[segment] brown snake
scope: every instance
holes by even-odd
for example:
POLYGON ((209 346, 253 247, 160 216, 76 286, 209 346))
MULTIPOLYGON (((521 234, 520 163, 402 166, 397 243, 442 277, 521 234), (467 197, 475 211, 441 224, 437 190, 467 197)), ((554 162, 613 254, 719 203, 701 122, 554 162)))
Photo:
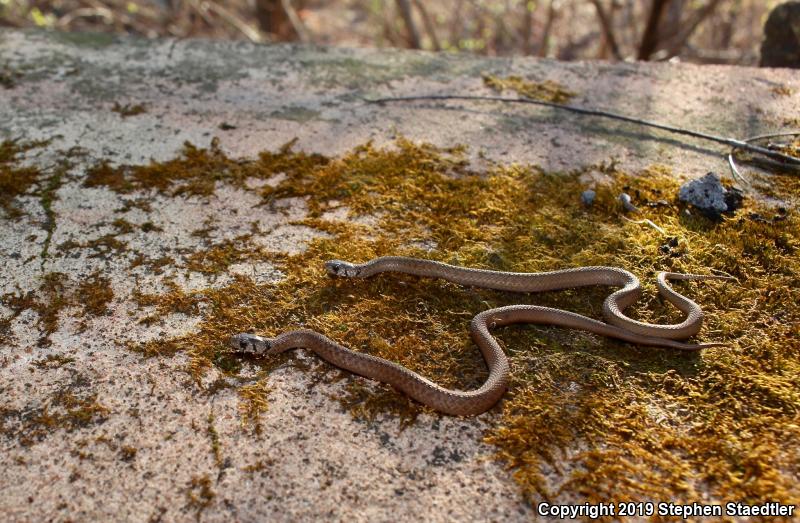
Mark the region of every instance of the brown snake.
POLYGON ((270 339, 244 333, 232 336, 228 344, 237 351, 256 354, 275 354, 298 348, 310 349, 320 357, 340 368, 394 386, 414 399, 439 411, 453 415, 477 415, 490 409, 503 395, 508 385, 509 365, 506 355, 489 331, 493 328, 518 323, 548 324, 584 330, 638 344, 692 350, 723 345, 719 343, 687 344, 675 340, 688 338, 700 330, 703 313, 696 303, 672 290, 666 280, 733 279, 726 276, 684 274, 661 272, 657 278, 659 293, 687 315, 681 323, 669 325, 649 324, 628 318, 622 312, 641 296, 641 284, 635 275, 620 268, 596 266, 537 273, 517 273, 458 267, 439 262, 407 257, 381 257, 362 264, 353 264, 338 260, 325 262, 327 273, 333 277, 366 278, 385 272, 396 272, 424 277, 441 278, 461 285, 517 292, 538 292, 597 285, 622 287, 607 297, 603 305, 603 314, 608 324, 564 310, 532 305, 515 305, 496 308, 479 313, 471 321, 470 330, 472 338, 481 351, 489 369, 489 376, 480 388, 469 391, 448 390, 400 365, 381 358, 353 351, 316 332, 306 329, 287 332, 270 339))

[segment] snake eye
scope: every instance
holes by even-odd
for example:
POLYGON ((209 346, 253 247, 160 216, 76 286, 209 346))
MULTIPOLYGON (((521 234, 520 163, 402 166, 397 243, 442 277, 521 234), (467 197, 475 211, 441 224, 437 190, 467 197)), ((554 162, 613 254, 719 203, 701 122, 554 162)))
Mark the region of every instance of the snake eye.
POLYGON ((329 276, 341 276, 342 274, 343 264, 339 261, 333 260, 325 263, 325 267, 327 272, 329 276))

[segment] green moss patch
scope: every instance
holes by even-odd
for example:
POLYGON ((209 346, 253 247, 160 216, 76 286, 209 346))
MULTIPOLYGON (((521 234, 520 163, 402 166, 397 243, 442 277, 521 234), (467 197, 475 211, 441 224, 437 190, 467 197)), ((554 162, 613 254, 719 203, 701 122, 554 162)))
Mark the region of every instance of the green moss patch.
POLYGON ((108 305, 114 299, 114 293, 112 288, 110 279, 101 275, 99 272, 95 272, 85 280, 79 283, 76 294, 77 300, 83 309, 84 316, 101 316, 109 313, 108 305))
POLYGON ((22 155, 27 151, 42 144, 40 143, 25 143, 15 140, 7 140, 0 143, 0 207, 8 217, 13 218, 20 216, 22 212, 14 203, 14 199, 29 192, 39 179, 40 175, 39 170, 33 167, 23 167, 19 165, 22 155))
POLYGON ((187 508, 194 511, 198 521, 203 511, 211 505, 215 497, 215 492, 211 489, 212 483, 210 478, 206 473, 205 475, 193 477, 186 489, 187 504, 187 508))
MULTIPOLYGON (((365 280, 338 280, 327 277, 322 264, 333 257, 360 263, 382 255, 418 256, 463 266, 533 272, 589 265, 611 265, 629 269, 644 280, 645 296, 629 313, 639 320, 664 323, 677 321, 680 315, 654 292, 657 271, 733 275, 736 282, 676 283, 676 289, 699 302, 707 314, 700 341, 724 341, 728 346, 693 354, 630 345, 586 333, 541 326, 511 326, 495 332, 512 362, 512 381, 506 397, 494 410, 486 436, 530 499, 575 495, 591 500, 667 499, 681 503, 710 498, 760 502, 798 499, 800 394, 796 378, 800 372, 800 220, 797 215, 797 178, 772 176, 772 190, 784 200, 780 207, 750 201, 734 216, 715 223, 678 204, 676 178, 663 166, 628 174, 610 163, 586 168, 606 174, 612 182, 599 186, 593 207, 581 204, 582 172, 548 173, 527 165, 495 165, 475 172, 461 148, 443 149, 402 140, 382 149, 367 143, 333 159, 294 151, 291 144, 252 160, 229 159, 215 143, 207 150, 188 145, 176 160, 142 166, 95 166, 84 181, 124 193, 147 189, 169 195, 210 196, 220 182, 248 190, 248 178, 283 180, 255 190, 266 204, 287 197, 302 197, 309 207, 308 217, 293 223, 325 231, 329 236, 311 241, 304 252, 291 256, 258 250, 251 235, 213 245, 186 260, 192 270, 222 275, 233 262, 266 260, 286 276, 277 284, 261 284, 239 275, 223 288, 186 292, 173 282, 163 294, 133 296, 139 305, 153 310, 152 323, 173 312, 202 317, 197 333, 133 347, 149 357, 184 352, 198 387, 208 369, 215 368, 238 387, 243 425, 256 427, 268 404, 270 370, 291 364, 315 375, 315 381, 342 382, 339 404, 361 419, 390 414, 410 425, 425 408, 387 386, 355 378, 322 362, 305 369, 291 353, 274 358, 241 357, 229 351, 225 340, 242 330, 270 336, 296 328, 312 328, 353 349, 395 361, 447 387, 467 389, 480 385, 487 376, 485 364, 467 335, 470 318, 488 308, 519 303, 542 304, 601 318, 601 304, 611 289, 594 288, 528 295, 464 288, 447 282, 388 274, 365 280), (624 190, 641 210, 636 220, 649 219, 664 231, 625 220, 617 197, 624 190), (344 205, 352 217, 371 216, 373 221, 329 222, 322 216, 344 205), (548 467, 565 473, 564 485, 551 486, 542 475, 548 467), (255 377, 240 374, 246 363, 260 368, 255 377)), ((209 482, 197 477, 186 493, 199 513, 214 498, 209 482)), ((49 294, 58 297, 58 278, 54 276, 49 294)), ((30 296, 30 306, 46 301, 30 296)))
POLYGON ((120 104, 119 102, 115 102, 111 109, 112 111, 117 113, 124 118, 138 115, 146 113, 147 111, 146 107, 142 104, 120 104))
POLYGON ((29 446, 41 441, 48 436, 59 430, 71 432, 93 425, 106 422, 109 412, 107 408, 97 401, 96 395, 88 393, 80 387, 67 386, 61 388, 42 405, 17 411, 12 409, 0 408, 0 434, 17 440, 24 446, 29 446))
POLYGON ((72 304, 72 300, 67 288, 68 276, 62 273, 52 272, 42 276, 38 289, 26 292, 8 293, 1 297, 2 303, 13 311, 15 317, 27 310, 33 310, 38 314, 37 322, 41 335, 37 345, 44 347, 51 344, 49 337, 57 330, 61 311, 72 304))
POLYGON ((566 103, 576 96, 576 93, 568 90, 558 83, 553 81, 548 80, 541 82, 537 82, 526 80, 518 76, 510 76, 503 78, 488 75, 484 75, 483 80, 486 86, 500 92, 507 90, 512 91, 523 97, 535 100, 557 103, 562 104, 566 103))
MULTIPOLYGON (((190 311, 201 302, 205 311, 199 332, 170 341, 191 357, 191 372, 199 377, 228 351, 224 342, 231 333, 250 330, 267 336, 302 327, 311 327, 352 348, 398 362, 446 386, 466 389, 478 386, 486 377, 485 365, 466 333, 470 318, 486 308, 516 303, 551 305, 598 317, 607 288, 524 295, 463 288, 446 282, 389 274, 363 281, 336 281, 325 276, 323 262, 334 257, 360 262, 382 255, 413 255, 465 266, 531 272, 586 265, 623 266, 643 278, 647 297, 630 314, 645 321, 675 322, 680 314, 653 293, 655 272, 666 271, 733 274, 737 283, 675 284, 698 301, 708 315, 703 340, 725 341, 730 346, 692 355, 631 345, 586 334, 548 327, 516 326, 496 332, 512 361, 512 384, 486 437, 510 467, 526 495, 552 497, 563 491, 595 499, 638 499, 644 497, 690 501, 709 493, 717 499, 789 500, 796 495, 798 425, 794 421, 800 400, 794 379, 798 372, 799 226, 793 203, 782 211, 753 203, 734 218, 715 224, 676 203, 678 184, 663 167, 629 175, 610 165, 592 166, 611 176, 611 185, 598 187, 596 203, 589 209, 580 203, 580 172, 551 174, 527 166, 497 165, 484 172, 471 172, 460 148, 445 150, 400 140, 392 147, 381 149, 366 144, 335 160, 313 157, 285 148, 242 167, 251 176, 267 178, 280 172, 287 175, 280 185, 259 189, 266 200, 299 195, 307 199, 311 215, 299 223, 327 230, 334 237, 312 241, 306 252, 293 256, 259 253, 287 275, 277 285, 259 285, 242 276, 223 289, 186 294, 178 290, 150 299, 163 311, 190 311), (666 233, 624 220, 616 196, 624 190, 633 196, 644 217, 659 225, 666 233), (319 217, 334 205, 346 205, 352 215, 377 215, 376 226, 324 222, 319 217), (546 464, 569 472, 568 481, 554 492, 541 475, 546 464)), ((345 380, 345 391, 338 401, 360 418, 389 413, 409 422, 426 409, 386 386, 357 380, 321 362, 316 368, 324 380, 345 380)), ((268 369, 263 376, 239 389, 243 419, 252 424, 266 407, 268 369)), ((215 271, 238 259, 234 256, 213 264, 215 271)))
POLYGON ((38 344, 41 348, 51 345, 50 337, 58 328, 62 312, 69 307, 80 306, 82 317, 84 321, 93 317, 108 314, 108 304, 115 298, 109 279, 96 272, 84 280, 76 282, 72 281, 66 274, 57 272, 43 274, 37 289, 25 292, 8 293, 0 297, 0 302, 12 310, 14 319, 27 309, 37 313, 37 323, 40 333, 38 344))
POLYGON ((56 354, 52 354, 34 362, 33 363, 34 366, 40 369, 48 369, 59 368, 73 362, 75 358, 67 357, 62 355, 56 354))

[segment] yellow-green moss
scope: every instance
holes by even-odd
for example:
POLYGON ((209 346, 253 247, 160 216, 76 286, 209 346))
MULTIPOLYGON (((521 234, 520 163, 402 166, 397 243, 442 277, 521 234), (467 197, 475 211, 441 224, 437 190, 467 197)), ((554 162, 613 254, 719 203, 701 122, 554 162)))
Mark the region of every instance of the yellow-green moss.
MULTIPOLYGON (((790 422, 800 399, 789 384, 798 368, 796 327, 798 220, 793 213, 778 221, 760 222, 738 217, 716 225, 676 204, 677 181, 655 167, 639 177, 616 171, 613 166, 598 166, 615 180, 610 187, 598 187, 596 204, 588 210, 580 202, 580 174, 552 175, 522 166, 499 166, 485 173, 471 173, 459 155, 400 140, 394 148, 361 147, 339 159, 314 164, 309 173, 299 169, 275 188, 264 190, 265 197, 308 196, 313 222, 333 198, 356 214, 379 214, 377 227, 339 226, 333 239, 315 240, 303 255, 271 258, 288 277, 276 286, 259 286, 242 277, 226 289, 202 292, 208 312, 188 351, 196 374, 211 365, 229 333, 250 329, 269 336, 304 324, 354 348, 398 362, 450 387, 472 388, 483 381, 486 369, 466 333, 470 317, 488 307, 524 302, 562 307, 598 317, 607 288, 528 296, 462 288, 443 282, 388 275, 365 281, 332 281, 323 274, 322 261, 339 257, 361 262, 387 253, 426 256, 457 264, 509 270, 536 271, 591 264, 626 266, 644 278, 649 296, 653 296, 653 274, 660 270, 729 273, 739 278, 739 284, 680 285, 703 305, 709 315, 704 336, 729 342, 731 347, 693 356, 634 346, 558 329, 516 326, 496 333, 513 359, 513 382, 506 399, 497 409, 502 418, 487 435, 527 493, 553 496, 540 476, 541 465, 568 459, 574 472, 562 490, 618 500, 644 496, 687 500, 698 499, 705 488, 719 498, 787 500, 795 491, 791 470, 775 465, 793 456, 778 440, 793 441, 798 429, 790 422), (634 195, 645 216, 667 231, 667 238, 651 228, 622 221, 616 196, 624 189, 634 195), (758 464, 762 473, 739 471, 744 457, 758 464), (567 458, 562 451, 578 446, 592 450, 567 458), (437 246, 430 254, 413 248, 414 241, 437 246)), ((342 400, 357 416, 390 411, 411 420, 422 407, 387 387, 346 378, 350 383, 342 400)), ((632 315, 646 321, 674 321, 678 315, 666 303, 649 298, 632 315)), ((777 213, 753 204, 741 214, 757 211, 767 216, 777 213)))
POLYGON ((486 86, 498 91, 510 90, 517 93, 519 96, 536 100, 544 101, 563 104, 569 102, 577 94, 568 90, 558 83, 553 81, 548 80, 541 82, 535 82, 524 79, 518 76, 510 76, 503 78, 488 75, 484 75, 483 80, 486 86))
POLYGON ((114 112, 118 113, 124 118, 131 116, 139 115, 147 112, 145 105, 141 104, 120 104, 119 102, 115 102, 111 109, 114 112))
POLYGON ((222 459, 220 438, 214 424, 215 420, 213 413, 209 413, 207 420, 207 434, 209 438, 211 449, 215 464, 220 468, 222 465, 222 459))
POLYGON ((192 478, 186 490, 187 503, 187 507, 194 511, 198 521, 203 511, 210 506, 213 501, 215 494, 211 487, 212 483, 210 477, 206 474, 200 476, 196 476, 192 478))
POLYGON ((256 432, 260 432, 261 428, 259 421, 260 415, 267 410, 268 406, 267 399, 270 389, 267 383, 266 377, 265 377, 253 383, 241 386, 238 391, 239 399, 239 409, 243 425, 252 425, 256 432))
POLYGON ((263 172, 264 163, 277 167, 285 165, 287 169, 291 168, 282 158, 287 157, 304 166, 306 162, 301 159, 295 161, 295 156, 287 153, 268 154, 259 161, 235 160, 229 158, 222 152, 216 138, 209 149, 201 149, 187 142, 180 157, 166 162, 152 162, 148 165, 112 167, 108 162, 101 162, 88 170, 84 185, 88 187, 104 186, 124 194, 137 189, 153 189, 163 194, 201 196, 207 196, 213 193, 217 182, 224 181, 242 187, 248 177, 263 172))
POLYGON ((68 387, 63 387, 56 392, 44 405, 17 411, 9 409, 0 409, 0 434, 17 439, 24 446, 29 446, 39 441, 58 430, 63 430, 71 432, 106 420, 109 410, 97 401, 96 394, 76 394, 68 387))
POLYGON ((116 238, 119 233, 109 233, 95 239, 84 242, 77 242, 73 240, 68 240, 58 245, 57 249, 61 252, 67 252, 75 250, 92 250, 91 254, 87 254, 89 258, 107 258, 113 255, 124 252, 129 248, 127 243, 116 238))
POLYGON ((15 317, 27 310, 33 310, 38 314, 37 322, 41 335, 38 342, 38 346, 47 346, 51 344, 49 338, 57 329, 61 311, 73 303, 72 298, 67 288, 68 277, 64 273, 53 272, 43 275, 38 289, 24 293, 8 293, 2 297, 2 302, 13 311, 15 317))
POLYGON ((11 89, 15 87, 18 79, 22 77, 22 73, 14 69, 6 63, 3 63, 0 67, 0 85, 5 89, 11 89))
POLYGON ((114 296, 109 279, 97 272, 75 285, 65 273, 52 272, 43 275, 38 289, 23 293, 8 293, 0 298, 0 302, 11 309, 16 317, 27 309, 37 312, 37 322, 40 333, 39 346, 50 346, 50 336, 58 329, 60 318, 63 310, 74 305, 80 305, 83 318, 108 314, 108 305, 114 296))
POLYGON ((793 92, 792 88, 786 85, 777 85, 770 88, 770 91, 774 94, 780 96, 792 96, 793 92))
POLYGON ((22 154, 28 150, 39 145, 35 143, 25 143, 15 140, 5 140, 0 145, 0 208, 11 218, 18 217, 21 213, 20 209, 14 204, 14 199, 29 192, 32 187, 36 184, 40 176, 39 170, 33 167, 23 167, 18 165, 22 154))
POLYGON ((43 369, 59 368, 63 366, 73 362, 75 358, 68 357, 58 354, 52 354, 34 362, 33 361, 33 365, 38 368, 43 369))
MULTIPOLYGON (((227 158, 215 144, 207 151, 187 145, 180 159, 138 167, 98 168, 85 182, 118 190, 151 189, 167 194, 211 195, 218 181, 245 189, 245 179, 286 175, 278 185, 256 190, 267 201, 296 195, 307 199, 310 217, 298 222, 328 232, 332 237, 314 240, 302 254, 282 255, 251 249, 246 256, 269 261, 287 276, 279 283, 261 285, 239 275, 225 288, 186 292, 174 283, 164 295, 135 295, 138 305, 154 308, 153 320, 175 312, 203 316, 197 333, 141 347, 145 354, 186 352, 196 382, 213 365, 232 376, 238 372, 225 341, 230 334, 246 330, 269 336, 302 326, 313 328, 350 347, 400 363, 447 387, 473 388, 486 378, 485 364, 467 336, 469 319, 486 308, 517 303, 537 303, 599 317, 607 288, 524 295, 463 288, 446 282, 387 274, 364 281, 334 280, 325 276, 323 261, 337 257, 360 263, 381 255, 414 255, 466 266, 531 272, 587 265, 612 265, 627 268, 643 278, 646 296, 630 313, 643 321, 674 322, 680 315, 654 293, 654 274, 661 270, 732 274, 736 283, 684 283, 675 285, 702 305, 708 316, 701 339, 724 341, 729 346, 692 354, 636 346, 559 328, 512 326, 495 333, 512 361, 512 383, 485 438, 509 466, 527 496, 553 497, 561 492, 593 499, 620 500, 647 498, 686 502, 705 498, 787 502, 798 497, 800 393, 795 383, 800 367, 800 260, 800 220, 797 215, 798 182, 787 177, 771 177, 772 190, 786 200, 783 210, 751 201, 737 215, 715 224, 677 203, 678 182, 660 166, 641 173, 623 173, 611 165, 592 166, 610 176, 611 184, 598 186, 595 204, 589 209, 580 202, 581 172, 552 174, 528 166, 498 165, 473 173, 459 148, 447 150, 401 140, 386 149, 365 144, 335 159, 291 151, 291 145, 248 162, 227 158), (623 220, 617 197, 622 190, 632 195, 641 214, 665 231, 623 220), (340 204, 352 214, 376 216, 375 225, 324 222, 322 213, 340 204), (540 474, 547 464, 566 472, 568 481, 554 492, 540 474)), ((338 399, 358 417, 392 413, 410 423, 424 408, 388 387, 362 381, 321 362, 313 367, 323 380, 345 380, 345 393, 338 399)), ((265 367, 256 380, 239 389, 242 420, 251 425, 266 407, 270 368, 297 363, 290 353, 274 359, 241 358, 265 367)), ((235 245, 218 244, 213 255, 190 255, 185 262, 214 275, 241 260, 252 241, 245 236, 235 245)), ((213 497, 209 481, 195 478, 187 494, 196 506, 207 506, 213 497)))
POLYGON ((120 458, 122 461, 129 462, 133 461, 138 453, 138 449, 135 447, 126 445, 122 445, 119 450, 120 450, 120 458))
POLYGON ((271 459, 265 460, 258 460, 256 463, 243 467, 243 470, 251 474, 259 473, 269 469, 275 462, 271 459))
POLYGON ((251 257, 254 249, 248 242, 252 235, 243 235, 231 240, 227 240, 217 245, 212 246, 206 249, 198 250, 186 257, 186 268, 193 271, 209 275, 216 275, 226 271, 229 266, 251 257))
POLYGON ((78 286, 76 295, 77 301, 83 309, 84 316, 101 316, 109 313, 108 304, 114 299, 114 293, 112 288, 110 279, 101 275, 99 272, 95 272, 86 279, 80 282, 78 286))
POLYGON ((48 256, 52 238, 56 225, 56 216, 52 207, 54 202, 58 197, 57 193, 63 182, 64 177, 72 166, 72 164, 69 158, 73 152, 68 151, 62 159, 53 167, 42 188, 39 192, 39 202, 45 215, 44 227, 46 234, 40 256, 42 263, 42 267, 44 267, 44 261, 48 256))

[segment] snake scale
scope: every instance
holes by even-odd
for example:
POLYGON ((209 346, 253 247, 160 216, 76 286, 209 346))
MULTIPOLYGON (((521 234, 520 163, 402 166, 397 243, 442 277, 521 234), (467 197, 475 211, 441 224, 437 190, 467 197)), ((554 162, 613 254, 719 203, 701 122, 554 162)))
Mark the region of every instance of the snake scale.
POLYGON ((275 354, 298 348, 310 349, 323 359, 340 368, 393 386, 414 399, 443 413, 454 415, 476 415, 485 412, 498 402, 507 388, 510 368, 507 357, 490 332, 494 328, 517 323, 546 324, 584 330, 638 344, 673 348, 688 351, 723 345, 718 343, 688 344, 676 340, 689 338, 700 330, 704 313, 696 303, 672 290, 667 280, 733 279, 726 276, 686 274, 662 272, 656 277, 659 293, 687 315, 681 323, 667 325, 649 324, 626 317, 623 312, 641 296, 641 287, 638 278, 628 271, 613 267, 593 266, 538 273, 518 273, 459 267, 435 261, 406 257, 379 257, 360 265, 334 259, 324 264, 331 277, 366 278, 385 272, 403 273, 422 277, 439 278, 462 285, 514 292, 529 293, 599 285, 622 287, 605 298, 603 314, 608 323, 563 310, 533 305, 511 305, 483 311, 472 319, 470 327, 471 336, 483 355, 489 370, 489 376, 478 389, 467 391, 446 389, 402 366, 384 359, 353 351, 319 333, 306 329, 291 331, 269 338, 243 333, 230 337, 229 345, 236 351, 255 354, 275 354))

